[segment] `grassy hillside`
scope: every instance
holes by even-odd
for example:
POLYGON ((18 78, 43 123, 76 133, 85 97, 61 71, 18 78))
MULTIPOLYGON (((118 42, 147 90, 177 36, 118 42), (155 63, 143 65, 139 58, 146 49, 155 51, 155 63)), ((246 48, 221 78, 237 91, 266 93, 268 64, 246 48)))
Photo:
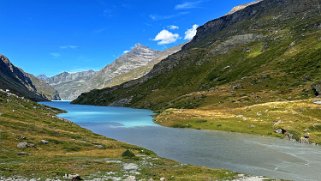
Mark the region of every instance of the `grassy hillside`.
POLYGON ((187 180, 230 179, 236 175, 228 171, 189 166, 180 164, 175 162, 157 157, 155 154, 148 150, 116 141, 93 133, 74 124, 66 120, 58 119, 55 115, 62 111, 40 105, 25 99, 18 98, 13 95, 9 96, 0 91, 0 178, 12 178, 18 176, 26 178, 53 178, 62 179, 65 174, 79 174, 83 178, 89 179, 98 178, 116 178, 123 179, 129 176, 134 176, 138 179, 142 178, 147 179, 153 178, 158 180, 162 177, 172 180, 187 180), (128 150, 136 155, 134 156, 129 153, 123 154, 128 150), (131 166, 138 167, 134 169, 127 169, 131 166), (18 149, 17 144, 22 147, 18 149), (28 145, 23 145, 24 141, 28 145))
MULTIPOLYGON (((319 70, 321 63, 321 40, 320 9, 310 0, 306 0, 305 5, 299 9, 302 1, 296 0, 292 2, 271 0, 259 3, 243 10, 208 23, 199 29, 198 33, 192 42, 186 45, 184 49, 158 64, 148 75, 137 81, 133 81, 110 89, 96 90, 90 93, 83 94, 75 103, 96 104, 109 104, 125 98, 132 99, 126 106, 145 107, 161 110, 171 107, 180 108, 195 108, 207 103, 215 105, 219 102, 224 102, 228 98, 222 96, 217 102, 211 95, 204 95, 199 98, 190 98, 189 93, 201 91, 211 91, 221 88, 226 88, 230 90, 232 97, 233 93, 248 96, 248 100, 243 102, 250 104, 278 100, 307 98, 315 96, 311 86, 320 82, 321 74, 319 70), (253 94, 264 94, 257 98, 253 94)), ((236 95, 234 99, 240 99, 236 95)))
MULTIPOLYGON (((320 0, 266 0, 234 13, 209 22, 199 28, 197 34, 191 42, 184 46, 183 50, 169 57, 156 65, 152 71, 141 79, 108 89, 96 90, 82 95, 73 103, 107 105, 112 104, 145 108, 149 108, 161 112, 169 108, 182 109, 205 109, 215 111, 219 109, 227 109, 231 110, 235 108, 244 109, 248 106, 252 106, 270 102, 284 102, 296 100, 304 100, 318 96, 321 92, 321 53, 321 11, 320 0)), ((299 136, 303 135, 310 131, 304 126, 304 132, 299 125, 298 128, 288 128, 299 136)), ((275 130, 270 124, 272 117, 266 120, 269 126, 259 134, 269 135, 275 130)), ((229 131, 252 132, 249 128, 242 130, 236 130, 232 128, 224 128, 229 131)), ((318 120, 310 121, 309 124, 318 123, 320 115, 314 115, 318 120)), ((211 126, 202 126, 206 129, 222 129, 211 126)), ((276 119, 284 115, 280 112, 276 119)), ((196 129, 200 126, 190 125, 196 129)), ((294 121, 289 118, 283 121, 294 121)), ((301 121, 293 124, 303 124, 301 121)), ((173 118, 172 122, 177 121, 173 118)))

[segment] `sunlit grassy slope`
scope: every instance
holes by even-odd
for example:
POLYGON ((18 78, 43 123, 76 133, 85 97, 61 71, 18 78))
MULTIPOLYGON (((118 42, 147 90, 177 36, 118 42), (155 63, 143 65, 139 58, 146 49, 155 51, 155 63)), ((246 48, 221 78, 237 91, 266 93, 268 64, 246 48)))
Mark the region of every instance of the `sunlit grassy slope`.
POLYGON ((224 170, 210 169, 186 165, 182 165, 176 162, 157 157, 154 153, 145 149, 123 143, 95 134, 72 123, 66 120, 59 119, 55 115, 62 111, 55 109, 43 106, 25 99, 18 98, 14 96, 8 96, 4 93, 0 93, 0 175, 5 177, 20 176, 27 178, 61 178, 66 174, 79 174, 83 178, 100 178, 104 176, 111 176, 123 179, 132 174, 124 169, 124 164, 129 163, 133 163, 139 166, 138 171, 140 174, 135 177, 148 179, 151 178, 158 179, 162 177, 170 179, 206 180, 210 178, 213 179, 228 179, 233 178, 235 174, 224 170), (127 150, 130 150, 137 156, 133 157, 125 157, 121 155, 127 150), (26 142, 29 144, 27 148, 17 148, 17 143, 26 142), (48 141, 48 144, 41 143, 41 140, 48 141))

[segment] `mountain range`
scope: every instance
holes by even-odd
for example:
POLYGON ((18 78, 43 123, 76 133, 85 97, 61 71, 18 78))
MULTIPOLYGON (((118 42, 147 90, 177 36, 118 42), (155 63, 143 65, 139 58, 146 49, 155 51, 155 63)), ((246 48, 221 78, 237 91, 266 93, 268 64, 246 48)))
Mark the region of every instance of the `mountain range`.
POLYGON ((0 55, 0 89, 6 90, 21 96, 31 99, 35 101, 54 100, 60 99, 58 92, 51 87, 51 86, 39 79, 34 76, 23 71, 22 69, 18 68, 11 63, 8 58, 3 55, 0 55))
POLYGON ((155 110, 163 110, 167 108, 194 108, 210 106, 233 105, 248 105, 272 101, 299 99, 313 97, 320 94, 321 38, 321 11, 320 0, 264 0, 243 6, 227 15, 208 22, 197 29, 197 33, 193 40, 184 46, 182 50, 170 56, 156 65, 149 73, 141 78, 113 87, 82 94, 74 103, 85 104, 129 106, 143 108, 151 108, 155 110))
POLYGON ((114 61, 112 64, 108 65, 101 70, 96 72, 91 70, 77 73, 72 73, 64 72, 58 75, 49 78, 43 75, 37 77, 44 80, 49 84, 57 90, 62 99, 68 100, 72 100, 78 97, 82 93, 87 92, 94 89, 98 89, 115 86, 128 81, 139 78, 148 73, 153 67, 157 63, 168 56, 180 50, 182 46, 177 46, 163 51, 159 51, 153 50, 147 47, 140 44, 136 44, 130 51, 124 54, 114 61))

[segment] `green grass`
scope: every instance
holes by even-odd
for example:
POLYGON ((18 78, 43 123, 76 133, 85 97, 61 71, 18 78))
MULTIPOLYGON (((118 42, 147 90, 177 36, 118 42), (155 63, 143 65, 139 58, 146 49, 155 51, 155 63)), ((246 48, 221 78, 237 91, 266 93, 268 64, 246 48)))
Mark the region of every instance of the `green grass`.
POLYGON ((155 121, 161 125, 179 128, 190 128, 212 130, 217 130, 253 134, 283 138, 284 135, 275 133, 275 130, 281 128, 286 130, 293 135, 293 138, 297 140, 297 141, 307 133, 310 133, 310 142, 321 144, 321 139, 320 135, 321 127, 321 106, 312 103, 312 100, 304 100, 300 101, 294 101, 274 102, 241 107, 242 108, 215 108, 187 109, 169 109, 156 116, 155 121))
POLYGON ((40 105, 28 100, 24 100, 12 96, 8 96, 0 92, 0 165, 0 176, 6 177, 19 176, 26 178, 40 178, 44 180, 47 178, 61 178, 66 174, 80 174, 82 178, 99 178, 106 175, 109 172, 113 172, 116 177, 124 178, 127 173, 123 168, 123 163, 134 163, 139 166, 141 174, 136 176, 137 179, 148 179, 152 178, 158 180, 162 177, 172 180, 206 180, 210 178, 215 180, 220 179, 231 179, 235 177, 235 173, 221 169, 212 169, 187 165, 182 165, 176 162, 158 157, 152 152, 143 148, 123 143, 95 134, 72 123, 57 118, 55 115, 63 111, 40 105), (17 149, 18 142, 26 142, 34 144, 36 146, 23 149, 17 149), (41 140, 47 140, 49 144, 41 144, 41 140), (24 151, 27 155, 23 156, 17 154, 24 151), (118 163, 108 162, 105 160, 114 160, 118 163))

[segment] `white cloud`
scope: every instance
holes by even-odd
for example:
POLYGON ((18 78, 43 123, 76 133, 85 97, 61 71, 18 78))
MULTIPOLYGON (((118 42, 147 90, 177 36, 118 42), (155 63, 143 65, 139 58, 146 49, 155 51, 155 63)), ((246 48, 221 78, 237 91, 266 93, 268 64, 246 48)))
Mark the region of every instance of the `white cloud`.
POLYGON ((202 3, 202 1, 200 0, 201 1, 197 1, 191 2, 193 1, 184 2, 180 4, 177 4, 175 7, 176 10, 182 10, 191 9, 198 8, 200 3, 202 3))
POLYGON ((155 36, 154 41, 158 41, 158 44, 161 45, 170 44, 175 42, 180 38, 179 34, 175 34, 165 29, 161 31, 155 36))
POLYGON ((183 39, 188 40, 192 40, 196 34, 197 32, 198 25, 195 24, 191 27, 193 28, 188 29, 185 33, 185 38, 183 39))
POLYGON ((55 58, 57 58, 61 56, 61 54, 56 52, 51 52, 50 55, 55 58))
POLYGON ((172 30, 176 30, 180 28, 179 27, 175 25, 171 25, 167 27, 172 30))
POLYGON ((79 46, 73 45, 64 45, 59 47, 61 48, 59 49, 75 49, 79 48, 79 46))
POLYGON ((126 50, 122 53, 124 54, 129 53, 129 50, 126 50))

